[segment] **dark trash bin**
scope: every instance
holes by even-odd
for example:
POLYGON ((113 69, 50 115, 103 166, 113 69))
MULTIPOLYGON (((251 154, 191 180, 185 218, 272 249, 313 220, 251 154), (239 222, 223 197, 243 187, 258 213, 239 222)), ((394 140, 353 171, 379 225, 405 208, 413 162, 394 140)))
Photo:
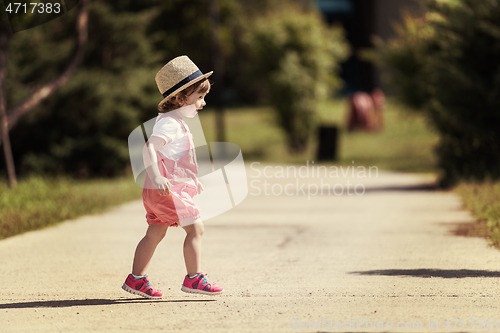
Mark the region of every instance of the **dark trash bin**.
POLYGON ((338 134, 338 126, 319 126, 319 140, 317 156, 317 160, 320 161, 337 160, 338 134))

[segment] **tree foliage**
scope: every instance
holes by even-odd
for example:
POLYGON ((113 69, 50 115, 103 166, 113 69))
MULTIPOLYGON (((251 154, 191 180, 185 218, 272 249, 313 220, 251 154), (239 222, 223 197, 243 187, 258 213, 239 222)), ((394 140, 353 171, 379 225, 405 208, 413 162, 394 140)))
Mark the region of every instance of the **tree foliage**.
MULTIPOLYGON (((78 176, 109 176, 121 173, 129 164, 127 137, 134 128, 157 115, 157 103, 162 99, 153 77, 168 60, 185 53, 204 71, 211 71, 210 26, 207 0, 141 0, 92 0, 89 17, 89 39, 83 63, 65 86, 38 106, 35 111, 26 116, 11 131, 14 156, 21 173, 67 173, 78 176)), ((291 145, 297 150, 303 149, 308 134, 313 127, 315 104, 339 83, 334 72, 347 50, 340 30, 327 28, 318 15, 310 11, 312 0, 262 0, 250 1, 218 0, 220 15, 220 37, 225 64, 224 81, 226 102, 237 100, 251 102, 267 99, 275 105, 280 123, 289 133, 291 145), (281 40, 273 39, 271 32, 279 35, 281 40)), ((60 71, 73 47, 75 10, 46 24, 16 33, 10 44, 7 92, 10 107, 27 97, 30 91, 60 71)))
MULTIPOLYGON (((160 59, 156 56, 150 43, 144 36, 146 27, 153 13, 147 10, 134 12, 128 11, 116 14, 120 9, 103 1, 93 1, 90 12, 89 39, 83 64, 68 83, 57 94, 38 106, 36 111, 27 116, 12 132, 13 144, 16 159, 23 172, 50 173, 67 173, 79 176, 100 175, 114 175, 121 172, 128 161, 127 137, 131 131, 143 121, 155 116, 158 97, 153 78, 160 59)), ((58 19, 37 27, 16 33, 10 44, 9 79, 7 89, 10 101, 14 104, 25 97, 30 90, 59 71, 72 47, 72 32, 69 28, 76 12, 72 11, 58 19)))
POLYGON ((341 28, 328 28, 316 11, 307 11, 291 6, 276 11, 272 11, 252 22, 252 26, 246 33, 246 51, 252 66, 248 66, 244 77, 250 84, 250 89, 256 91, 257 96, 271 103, 275 108, 278 122, 287 134, 289 147, 292 152, 299 153, 306 149, 309 136, 315 126, 315 115, 318 104, 323 100, 328 97, 334 88, 339 88, 341 82, 337 72, 339 65, 348 55, 349 50, 341 28))
POLYGON ((443 184, 450 185, 461 179, 471 180, 500 179, 500 95, 500 0, 486 0, 482 1, 466 0, 443 1, 427 0, 428 11, 424 17, 416 18, 407 17, 404 25, 400 27, 398 39, 388 43, 378 42, 381 62, 392 71, 392 82, 399 88, 405 101, 410 104, 422 108, 440 135, 440 140, 437 150, 440 165, 444 172, 443 184))
MULTIPOLYGON (((35 13, 30 13, 22 18, 17 15, 9 16, 10 24, 6 17, 6 13, 2 13, 0 23, 0 107, 1 135, 0 142, 3 147, 5 162, 9 180, 9 184, 11 188, 15 187, 17 183, 17 179, 11 146, 9 132, 11 128, 17 124, 19 120, 27 114, 33 111, 34 108, 49 97, 60 88, 65 85, 83 60, 85 49, 88 39, 88 20, 89 4, 90 0, 82 0, 80 4, 75 23, 77 33, 73 50, 71 56, 62 70, 54 77, 40 85, 31 91, 25 99, 11 109, 7 107, 6 85, 7 67, 9 51, 9 42, 11 39, 14 31, 18 31, 32 27, 32 24, 39 24, 55 18, 52 11, 50 4, 45 4, 52 14, 36 16, 43 21, 33 20, 35 13)), ((75 3, 68 0, 66 10, 74 7, 75 3)))

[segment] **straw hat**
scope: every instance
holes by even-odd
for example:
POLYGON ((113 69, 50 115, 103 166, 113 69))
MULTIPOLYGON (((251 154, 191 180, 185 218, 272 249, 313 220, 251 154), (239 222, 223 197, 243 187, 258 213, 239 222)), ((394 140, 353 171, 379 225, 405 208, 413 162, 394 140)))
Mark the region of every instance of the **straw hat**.
POLYGON ((184 55, 173 59, 160 69, 160 71, 156 74, 155 78, 158 88, 164 99, 159 104, 159 105, 172 96, 201 80, 210 76, 214 71, 204 74, 199 69, 188 57, 184 55))

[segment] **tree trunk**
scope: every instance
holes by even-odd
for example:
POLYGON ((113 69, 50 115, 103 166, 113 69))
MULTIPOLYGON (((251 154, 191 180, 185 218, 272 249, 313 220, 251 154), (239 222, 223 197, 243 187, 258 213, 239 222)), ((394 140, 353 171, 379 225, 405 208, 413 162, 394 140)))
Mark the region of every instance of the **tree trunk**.
POLYGON ((219 28, 220 26, 220 14, 218 0, 209 0, 210 29, 211 31, 211 50, 212 64, 214 73, 213 75, 215 83, 213 91, 215 96, 216 118, 216 140, 220 142, 225 142, 225 132, 224 111, 222 97, 224 86, 223 82, 224 70, 224 66, 219 28))
POLYGON ((369 92, 375 88, 375 68, 373 63, 362 59, 358 55, 360 50, 373 48, 373 45, 371 37, 375 34, 375 13, 376 5, 375 1, 357 0, 352 0, 355 8, 353 19, 353 23, 355 26, 355 31, 353 31, 353 54, 357 61, 358 79, 362 90, 369 92))
POLYGON ((18 119, 30 112, 35 107, 54 93, 58 89, 66 84, 69 79, 73 74, 83 59, 85 48, 88 38, 88 33, 87 29, 88 23, 88 9, 90 0, 80 0, 80 11, 78 15, 76 24, 77 30, 77 44, 68 64, 65 69, 58 78, 34 90, 24 101, 7 112, 9 123, 9 130, 20 120, 18 119))
POLYGON ((17 183, 14 164, 9 137, 9 131, 19 120, 23 116, 28 113, 62 86, 66 84, 69 79, 83 59, 85 48, 88 38, 88 13, 90 0, 80 0, 80 10, 78 15, 76 24, 77 30, 77 44, 68 64, 65 69, 58 78, 36 89, 21 103, 15 107, 7 111, 6 90, 5 88, 7 69, 8 41, 12 34, 8 21, 4 21, 0 27, 0 130, 1 134, 0 139, 0 144, 3 143, 3 147, 8 174, 10 187, 13 188, 17 183))
POLYGON ((9 136, 9 126, 6 108, 7 108, 6 93, 6 84, 7 62, 8 46, 9 40, 12 34, 9 23, 6 19, 0 26, 0 122, 1 142, 3 142, 3 149, 8 175, 10 188, 14 188, 16 186, 17 182, 15 167, 9 136))

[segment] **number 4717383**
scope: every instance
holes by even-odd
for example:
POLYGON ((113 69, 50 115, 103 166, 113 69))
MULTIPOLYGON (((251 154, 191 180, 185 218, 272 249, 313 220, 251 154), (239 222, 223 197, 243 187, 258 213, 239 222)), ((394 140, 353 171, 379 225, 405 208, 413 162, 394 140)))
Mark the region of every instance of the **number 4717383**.
POLYGON ((60 13, 61 9, 61 4, 56 2, 57 3, 30 3, 29 5, 26 3, 9 3, 5 11, 11 14, 14 13, 16 14, 19 13, 25 13, 23 14, 32 13, 41 13, 39 14, 48 13, 46 14, 55 13, 60 13))
POLYGON ((499 327, 497 319, 468 319, 467 321, 463 319, 462 320, 458 319, 447 319, 443 327, 450 329, 455 329, 459 328, 466 329, 466 328, 471 329, 475 328, 476 329, 498 329, 499 327))

